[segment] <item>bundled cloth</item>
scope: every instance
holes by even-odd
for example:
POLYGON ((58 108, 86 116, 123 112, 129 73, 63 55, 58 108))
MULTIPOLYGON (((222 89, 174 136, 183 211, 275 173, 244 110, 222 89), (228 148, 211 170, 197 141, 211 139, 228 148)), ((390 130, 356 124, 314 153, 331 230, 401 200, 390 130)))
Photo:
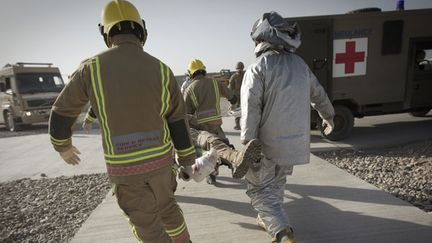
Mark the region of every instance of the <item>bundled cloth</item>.
POLYGON ((179 176, 179 178, 183 179, 184 181, 188 181, 192 178, 195 182, 200 182, 209 175, 215 170, 215 167, 218 162, 219 158, 216 150, 212 148, 210 151, 205 151, 202 156, 196 159, 195 162, 195 166, 199 169, 193 173, 192 171, 192 167, 180 167, 179 176))

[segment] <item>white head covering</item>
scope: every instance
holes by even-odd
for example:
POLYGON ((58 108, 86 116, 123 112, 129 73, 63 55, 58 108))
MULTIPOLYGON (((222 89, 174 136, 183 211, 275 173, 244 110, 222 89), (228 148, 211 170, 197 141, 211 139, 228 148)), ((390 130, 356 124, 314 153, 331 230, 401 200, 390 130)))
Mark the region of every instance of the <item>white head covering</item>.
POLYGON ((290 24, 287 20, 282 17, 277 13, 272 11, 263 15, 263 17, 257 20, 252 28, 251 37, 255 42, 265 42, 273 46, 282 46, 285 50, 293 52, 300 46, 301 42, 301 34, 297 23, 290 24))

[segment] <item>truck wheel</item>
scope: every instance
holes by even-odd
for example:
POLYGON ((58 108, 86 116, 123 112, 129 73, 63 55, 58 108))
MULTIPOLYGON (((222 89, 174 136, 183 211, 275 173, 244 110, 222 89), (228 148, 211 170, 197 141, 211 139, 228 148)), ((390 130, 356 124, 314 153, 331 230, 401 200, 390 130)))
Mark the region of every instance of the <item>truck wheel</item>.
POLYGON ((6 125, 6 127, 9 131, 14 132, 19 130, 19 128, 14 119, 10 111, 6 111, 4 116, 6 125))
POLYGON ((335 112, 335 116, 333 120, 335 125, 334 129, 329 135, 325 135, 324 133, 324 129, 322 125, 322 121, 320 118, 320 122, 316 125, 318 125, 322 135, 326 138, 332 141, 336 141, 341 140, 348 137, 350 134, 354 125, 354 118, 352 113, 350 109, 349 109, 345 106, 339 105, 334 106, 335 112))
POLYGON ((430 109, 426 109, 422 110, 414 111, 410 112, 410 115, 416 117, 424 117, 429 113, 430 109))

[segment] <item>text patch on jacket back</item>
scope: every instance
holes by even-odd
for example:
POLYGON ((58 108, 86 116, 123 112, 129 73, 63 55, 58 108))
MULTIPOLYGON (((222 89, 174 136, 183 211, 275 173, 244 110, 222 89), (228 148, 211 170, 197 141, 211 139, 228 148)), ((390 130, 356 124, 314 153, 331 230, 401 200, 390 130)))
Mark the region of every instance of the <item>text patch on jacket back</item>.
POLYGON ((151 147, 157 146, 162 144, 162 131, 151 131, 149 132, 141 132, 115 136, 112 137, 112 140, 114 147, 116 153, 124 153, 137 151, 151 147))

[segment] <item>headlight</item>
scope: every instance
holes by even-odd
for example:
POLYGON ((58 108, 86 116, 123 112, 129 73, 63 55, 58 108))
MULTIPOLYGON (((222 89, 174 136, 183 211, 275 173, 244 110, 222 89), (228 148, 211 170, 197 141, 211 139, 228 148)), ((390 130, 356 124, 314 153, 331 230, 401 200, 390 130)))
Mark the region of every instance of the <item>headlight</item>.
POLYGON ((33 114, 29 111, 28 111, 24 114, 27 116, 31 116, 33 114))

